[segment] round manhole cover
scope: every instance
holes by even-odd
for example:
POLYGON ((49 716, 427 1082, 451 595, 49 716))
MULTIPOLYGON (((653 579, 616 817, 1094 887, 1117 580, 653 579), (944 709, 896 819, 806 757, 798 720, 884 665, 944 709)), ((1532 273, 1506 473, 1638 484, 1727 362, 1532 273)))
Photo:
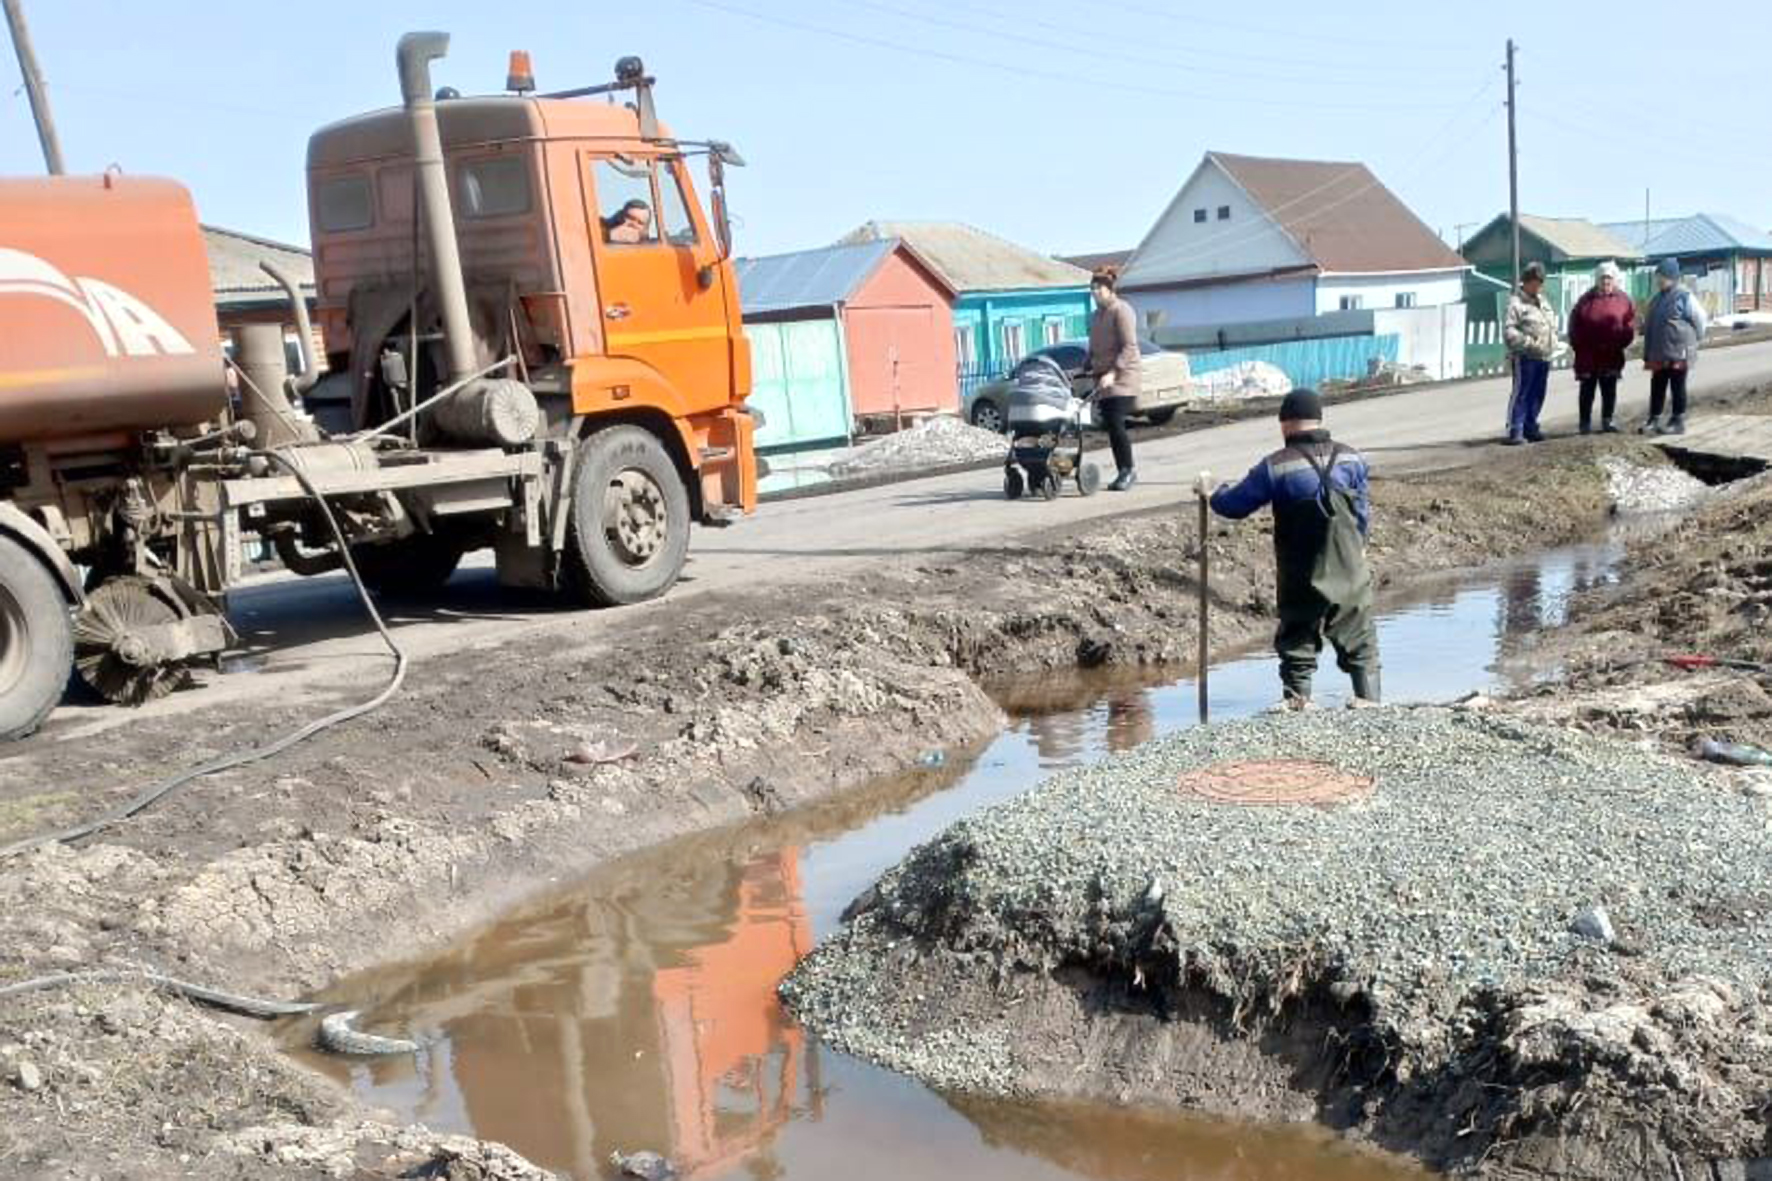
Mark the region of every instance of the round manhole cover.
POLYGON ((1181 775, 1179 785, 1184 794, 1217 803, 1252 806, 1343 804, 1364 797, 1372 791, 1372 778, 1349 774, 1326 764, 1300 760, 1266 760, 1217 763, 1181 775))

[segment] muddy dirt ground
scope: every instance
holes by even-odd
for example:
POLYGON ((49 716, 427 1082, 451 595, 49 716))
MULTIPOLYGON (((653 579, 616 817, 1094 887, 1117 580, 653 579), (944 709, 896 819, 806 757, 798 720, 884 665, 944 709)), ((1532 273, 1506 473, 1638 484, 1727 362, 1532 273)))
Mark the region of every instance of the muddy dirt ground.
MULTIPOLYGON (((926 750, 969 747, 996 732, 1002 715, 979 685, 997 674, 1082 665, 1186 662, 1194 648, 1196 542, 1191 505, 1184 514, 1124 518, 1075 532, 1032 536, 784 594, 704 599, 661 611, 616 643, 585 644, 569 618, 522 644, 425 661, 390 705, 261 766, 201 780, 124 825, 73 848, 45 847, 0 867, 0 982, 103 964, 134 964, 230 989, 293 996, 366 964, 435 945, 534 891, 624 851, 841 791, 910 765, 926 750)), ((428 1163, 440 1176, 522 1177, 527 1166, 492 1147, 378 1125, 344 1096, 288 1065, 256 1027, 132 986, 95 984, 0 1001, 0 1173, 11 1176, 385 1176, 428 1163)), ((1441 473, 1377 481, 1373 554, 1384 586, 1590 535, 1605 511, 1602 453, 1656 458, 1635 439, 1567 440, 1519 452, 1460 447, 1441 473)), ((113 807, 148 779, 275 735, 303 719, 203 711, 114 730, 87 747, 34 739, 0 756, 0 844, 113 807)), ((1269 538, 1263 526, 1217 524, 1212 537, 1213 647, 1221 652, 1261 636, 1271 627, 1269 538)), ((340 704, 366 691, 342 686, 340 704)))

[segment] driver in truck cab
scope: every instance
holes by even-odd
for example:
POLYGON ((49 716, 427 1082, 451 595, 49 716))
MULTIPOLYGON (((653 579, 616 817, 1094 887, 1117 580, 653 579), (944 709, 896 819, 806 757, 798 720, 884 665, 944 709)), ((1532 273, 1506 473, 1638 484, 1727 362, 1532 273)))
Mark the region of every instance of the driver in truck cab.
POLYGON ((605 240, 611 244, 623 245, 644 243, 649 240, 652 214, 650 206, 643 200, 634 199, 626 202, 621 209, 603 221, 605 240))

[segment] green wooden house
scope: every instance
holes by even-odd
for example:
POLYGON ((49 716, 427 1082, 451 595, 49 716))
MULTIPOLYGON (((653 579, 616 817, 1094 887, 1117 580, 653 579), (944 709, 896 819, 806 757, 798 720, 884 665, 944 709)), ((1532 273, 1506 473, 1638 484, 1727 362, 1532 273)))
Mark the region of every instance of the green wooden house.
MULTIPOLYGON (((1581 219, 1543 217, 1521 214, 1521 264, 1537 262, 1546 270, 1545 294, 1564 320, 1580 296, 1592 287, 1596 268, 1605 261, 1616 262, 1622 271, 1626 290, 1639 302, 1651 293, 1651 276, 1641 251, 1599 226, 1581 219)), ((1502 213, 1463 243, 1460 253, 1480 274, 1511 291, 1518 278, 1512 274, 1510 221, 1507 215, 1502 213)))

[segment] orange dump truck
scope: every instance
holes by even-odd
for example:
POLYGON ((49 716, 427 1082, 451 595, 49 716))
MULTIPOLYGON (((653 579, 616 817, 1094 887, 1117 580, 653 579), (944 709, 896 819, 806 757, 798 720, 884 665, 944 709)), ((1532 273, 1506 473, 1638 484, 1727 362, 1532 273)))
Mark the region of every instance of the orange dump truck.
MULTIPOLYGON (((428 66, 448 48, 445 34, 405 36, 397 51, 403 106, 332 124, 310 140, 308 178, 319 326, 329 364, 285 371, 282 325, 237 328, 224 362, 197 218, 187 193, 172 182, 119 176, 0 180, 0 739, 31 732, 59 700, 70 666, 111 701, 137 702, 166 691, 229 645, 224 593, 242 576, 245 544, 262 540, 297 574, 336 571, 344 561, 322 498, 366 582, 378 590, 420 590, 446 579, 466 552, 491 548, 503 584, 565 590, 589 605, 623 605, 663 594, 681 573, 692 523, 725 524, 756 505, 749 370, 722 187, 724 166, 741 162, 725 144, 678 141, 655 119, 650 79, 637 59, 623 58, 612 83, 538 97, 519 53, 504 95, 465 98, 432 92, 428 66), (712 208, 699 203, 688 162, 706 157, 712 208)), ((305 303, 286 278, 297 335, 311 340, 305 303)))

